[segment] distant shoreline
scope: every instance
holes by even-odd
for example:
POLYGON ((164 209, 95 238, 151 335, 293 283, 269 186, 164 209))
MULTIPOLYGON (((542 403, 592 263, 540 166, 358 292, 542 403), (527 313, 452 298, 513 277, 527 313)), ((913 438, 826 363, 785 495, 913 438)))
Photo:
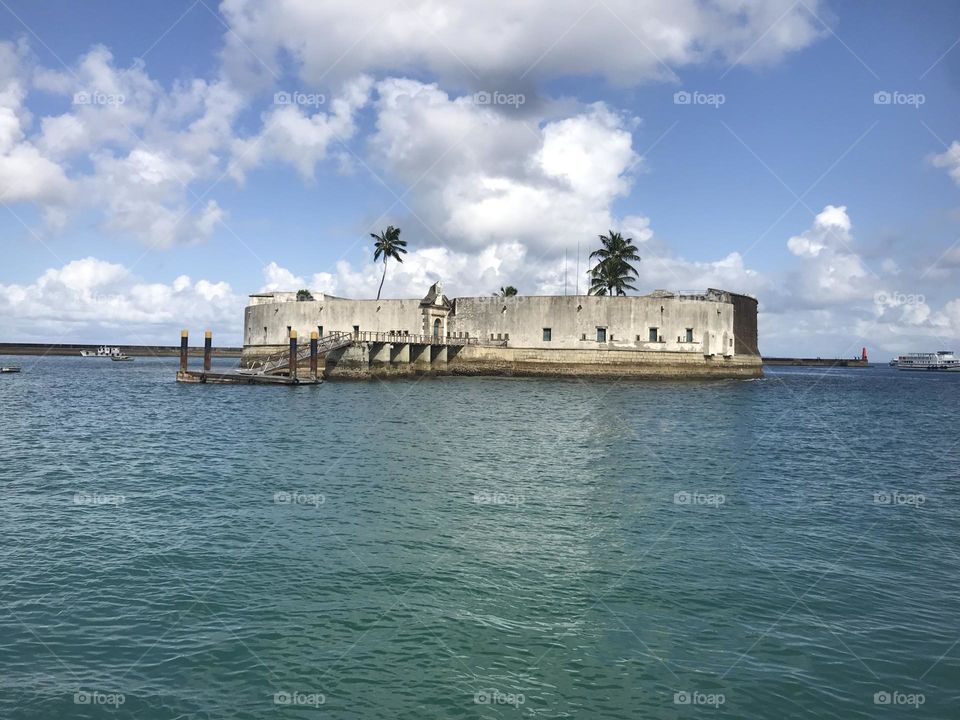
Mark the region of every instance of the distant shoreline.
MULTIPOLYGON (((24 343, 0 343, 0 355, 47 356, 80 356, 80 350, 96 350, 101 345, 93 344, 24 343)), ((141 357, 178 357, 180 352, 179 346, 162 346, 118 344, 108 343, 107 347, 117 347, 121 352, 130 356, 141 357)), ((242 353, 242 348, 236 347, 213 347, 213 357, 222 357, 239 358, 242 353)), ((203 353, 203 347, 189 347, 189 355, 193 357, 201 357, 203 353)))

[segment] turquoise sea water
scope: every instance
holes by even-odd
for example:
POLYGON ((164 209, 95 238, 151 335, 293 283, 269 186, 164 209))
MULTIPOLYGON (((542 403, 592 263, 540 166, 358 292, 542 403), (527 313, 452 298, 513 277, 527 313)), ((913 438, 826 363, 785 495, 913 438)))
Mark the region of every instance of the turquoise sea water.
POLYGON ((77 358, 1 358, 25 372, 0 378, 0 718, 795 718, 960 717, 959 376, 910 375, 885 368, 835 370, 776 368, 764 380, 661 383, 479 378, 328 384, 303 388, 176 385, 174 360, 139 359, 127 364, 77 358))

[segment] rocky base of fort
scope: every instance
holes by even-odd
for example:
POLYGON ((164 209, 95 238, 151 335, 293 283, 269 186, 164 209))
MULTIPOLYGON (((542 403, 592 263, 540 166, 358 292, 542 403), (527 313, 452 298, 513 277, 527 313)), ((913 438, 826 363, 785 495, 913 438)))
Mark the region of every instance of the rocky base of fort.
MULTIPOLYGON (((553 350, 481 346, 431 348, 427 346, 410 361, 410 353, 399 354, 379 343, 359 343, 347 348, 331 352, 325 360, 324 377, 330 379, 357 379, 407 377, 426 375, 449 376, 484 376, 667 379, 752 378, 763 377, 762 365, 760 356, 705 356, 699 353, 642 351, 626 349, 559 349, 553 350)), ((256 348, 246 348, 243 364, 248 364, 263 352, 256 348)))

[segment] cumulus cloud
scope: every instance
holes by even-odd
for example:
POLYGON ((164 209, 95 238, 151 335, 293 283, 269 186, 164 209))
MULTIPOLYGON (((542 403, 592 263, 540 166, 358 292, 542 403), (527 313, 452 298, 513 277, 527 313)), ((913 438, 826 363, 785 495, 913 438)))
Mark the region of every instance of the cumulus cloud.
POLYGON ((570 117, 536 124, 519 115, 502 113, 474 102, 472 96, 451 97, 435 84, 392 78, 377 83, 376 130, 370 141, 373 161, 391 177, 412 188, 413 211, 423 223, 421 243, 474 251, 496 243, 516 242, 555 259, 567 247, 571 252, 578 238, 589 237, 612 225, 611 204, 630 189, 629 173, 637 162, 628 125, 631 121, 598 102, 570 117))
POLYGON ((213 327, 223 343, 240 341, 238 318, 242 317, 243 299, 235 294, 227 283, 180 276, 168 284, 144 281, 122 265, 87 256, 47 270, 33 281, 25 284, 0 284, 0 331, 8 340, 59 342, 125 342, 143 344, 174 344, 180 327, 213 327))
MULTIPOLYGON (((845 206, 827 205, 814 219, 810 227, 787 240, 787 248, 798 262, 781 277, 770 277, 772 284, 760 296, 762 349, 768 353, 785 351, 827 356, 840 356, 859 353, 861 346, 892 355, 903 352, 937 349, 960 342, 960 301, 944 295, 944 289, 930 285, 929 269, 884 260, 876 274, 868 268, 858 250, 853 231, 854 225, 845 206), (926 297, 925 289, 940 297, 926 297)), ((952 254, 949 250, 941 260, 947 265, 952 254)))
POLYGON ((411 4, 377 0, 360 3, 318 3, 311 0, 223 0, 220 10, 233 30, 225 36, 224 62, 230 75, 242 83, 260 82, 279 70, 285 60, 293 58, 306 82, 321 83, 332 77, 348 77, 364 71, 419 74, 424 71, 440 77, 474 84, 493 80, 505 84, 567 75, 600 76, 625 86, 674 76, 674 68, 712 61, 753 65, 773 62, 814 42, 825 30, 814 14, 820 11, 820 2, 795 3, 790 0, 740 0, 736 2, 703 2, 695 0, 611 0, 590 6, 576 0, 493 0, 489 2, 452 4, 441 0, 417 0, 411 4))
MULTIPOLYGON (((296 104, 280 105, 262 115, 262 128, 258 134, 247 138, 235 140, 232 144, 233 161, 230 166, 231 175, 241 182, 250 169, 268 161, 284 162, 294 167, 303 180, 313 180, 316 164, 326 158, 331 143, 350 139, 356 131, 355 114, 368 103, 372 79, 362 75, 346 83, 339 95, 332 99, 329 108, 319 102, 314 113, 309 111, 316 106, 296 104)), ((313 97, 327 99, 317 92, 313 97)))
POLYGON ((960 186, 960 142, 954 140, 949 147, 943 153, 935 155, 931 158, 932 164, 936 167, 947 169, 952 179, 960 186))
POLYGON ((790 238, 787 242, 788 250, 800 259, 800 267, 793 275, 794 296, 809 306, 820 307, 870 298, 879 290, 879 277, 869 269, 854 248, 854 242, 851 231, 852 225, 845 206, 827 205, 815 218, 812 226, 801 234, 790 238))
POLYGON ((7 42, 0 42, 0 201, 5 203, 32 202, 59 204, 67 200, 70 189, 70 184, 62 168, 42 155, 40 151, 25 135, 31 117, 23 104, 26 93, 23 76, 26 72, 25 62, 26 48, 7 42))
POLYGON ((25 44, 0 43, 0 202, 34 202, 44 211, 49 226, 59 230, 66 226, 71 216, 93 209, 102 215, 102 228, 108 232, 132 236, 155 248, 208 239, 225 214, 215 201, 198 202, 191 185, 215 175, 232 135, 231 125, 242 104, 239 95, 221 82, 211 84, 197 80, 165 90, 148 76, 141 62, 123 70, 115 65, 112 54, 103 46, 95 46, 67 70, 53 70, 36 66, 25 44), (24 104, 29 90, 51 94, 67 101, 67 111, 35 119, 24 104))

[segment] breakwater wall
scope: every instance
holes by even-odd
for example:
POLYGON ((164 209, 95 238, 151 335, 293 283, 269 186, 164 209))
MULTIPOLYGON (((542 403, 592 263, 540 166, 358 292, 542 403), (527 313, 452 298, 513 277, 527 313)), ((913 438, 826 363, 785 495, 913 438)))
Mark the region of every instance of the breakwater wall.
MULTIPOLYGON (((33 343, 0 343, 0 355, 47 356, 80 356, 80 350, 96 351, 99 345, 81 344, 33 343)), ((108 344, 109 347, 117 347, 121 352, 130 356, 141 357, 176 357, 180 355, 180 346, 163 346, 108 344)), ((219 357, 240 358, 244 349, 233 347, 212 348, 214 356, 219 357)), ((201 346, 189 348, 189 355, 195 357, 202 357, 205 349, 201 346)))
POLYGON ((773 366, 804 366, 827 367, 851 367, 864 368, 869 367, 868 361, 858 358, 845 359, 837 358, 793 358, 771 357, 762 357, 763 364, 773 366))

